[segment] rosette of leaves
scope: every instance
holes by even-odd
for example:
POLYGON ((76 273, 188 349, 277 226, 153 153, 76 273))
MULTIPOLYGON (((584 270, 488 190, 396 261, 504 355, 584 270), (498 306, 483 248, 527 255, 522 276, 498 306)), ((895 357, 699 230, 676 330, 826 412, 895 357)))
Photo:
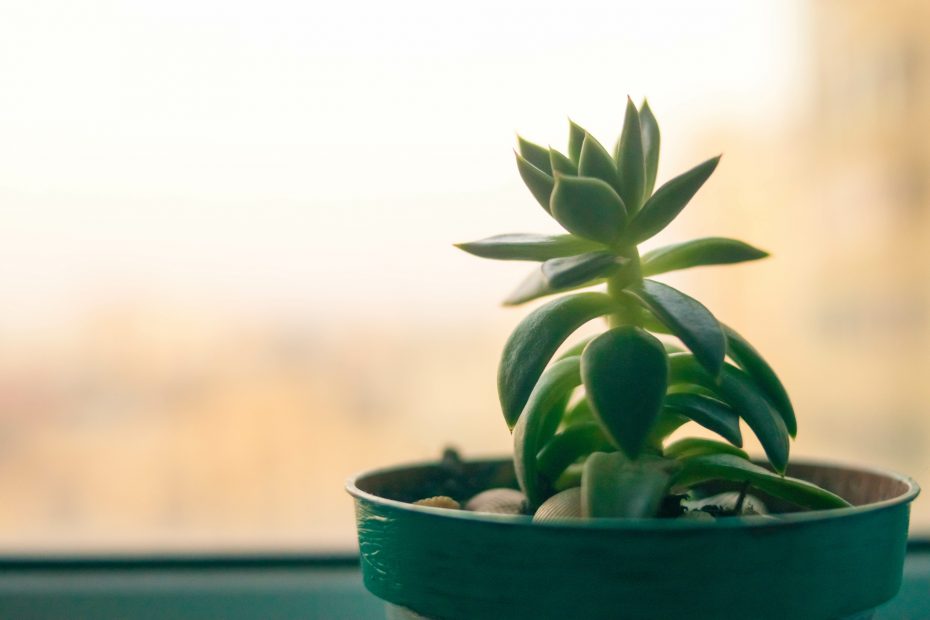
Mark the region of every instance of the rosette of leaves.
POLYGON ((848 506, 843 499, 808 482, 784 476, 789 456, 789 441, 798 431, 794 410, 783 385, 765 359, 739 332, 719 321, 702 303, 653 277, 670 271, 762 259, 768 253, 735 239, 711 237, 670 245, 640 255, 638 245, 660 232, 676 218, 715 170, 720 157, 711 158, 655 188, 660 150, 660 129, 646 101, 639 109, 628 100, 622 132, 612 154, 586 130, 571 121, 567 154, 520 139, 516 159, 518 171, 536 201, 566 232, 560 235, 504 234, 457 246, 482 258, 538 262, 504 304, 515 305, 570 291, 532 311, 517 327, 505 345, 498 372, 498 388, 504 418, 513 432, 515 472, 532 510, 560 491, 580 496, 582 515, 593 517, 649 517, 680 512, 676 502, 697 486, 712 481, 736 484, 807 510, 848 506), (606 317, 607 330, 597 336, 577 343, 556 359, 554 355, 578 328, 597 317, 606 317), (741 422, 757 436, 769 467, 752 463, 742 448, 741 422), (719 435, 720 440, 689 438, 670 442, 669 436, 686 423, 695 423, 719 435), (576 292, 600 284, 600 291, 576 292))

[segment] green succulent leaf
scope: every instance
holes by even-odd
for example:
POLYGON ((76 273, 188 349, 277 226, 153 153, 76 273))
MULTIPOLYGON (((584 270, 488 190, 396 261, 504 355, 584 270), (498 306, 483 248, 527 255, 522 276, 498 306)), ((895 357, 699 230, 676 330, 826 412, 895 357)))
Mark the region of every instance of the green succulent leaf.
POLYGON ((650 197, 654 189, 657 175, 660 150, 660 133, 657 121, 647 101, 644 101, 639 113, 640 124, 642 133, 642 143, 645 166, 645 176, 644 199, 650 197))
POLYGON ((518 135, 518 145, 519 153, 529 162, 534 166, 551 176, 552 174, 549 157, 549 149, 526 140, 518 135))
POLYGON ((550 200, 554 185, 554 180, 552 176, 534 165, 518 153, 515 153, 519 173, 525 184, 539 204, 549 213, 550 200))
POLYGON ((729 326, 722 325, 727 339, 729 357, 750 376, 766 395, 772 404, 782 417, 789 433, 793 438, 797 433, 797 423, 794 409, 786 390, 774 371, 757 350, 744 338, 729 326))
POLYGON ((599 179, 583 177, 558 176, 550 200, 550 211, 554 218, 568 231, 581 237, 607 244, 613 243, 621 234, 626 221, 626 209, 623 202, 611 186, 599 179))
POLYGON ((730 264, 761 259, 767 257, 768 253, 741 241, 718 237, 707 237, 662 247, 646 253, 642 258, 642 271, 644 276, 650 276, 667 272, 701 266, 730 264))
POLYGON ((748 460, 748 456, 743 450, 730 444, 709 439, 699 438, 685 438, 671 444, 665 448, 663 452, 665 457, 679 459, 687 459, 712 454, 728 454, 737 456, 748 460))
POLYGON ((610 312, 614 307, 614 301, 604 293, 591 293, 577 294, 556 299, 533 311, 517 326, 505 345, 498 371, 498 390, 504 416, 509 427, 513 428, 537 381, 555 352, 568 336, 586 322, 610 312))
POLYGON ((596 278, 576 285, 559 288, 553 287, 543 273, 541 267, 536 267, 527 276, 501 303, 505 306, 515 306, 544 297, 551 295, 580 289, 603 283, 605 278, 596 278))
POLYGON ((589 402, 586 396, 567 408, 562 421, 563 427, 567 428, 573 425, 591 422, 597 423, 589 402))
POLYGON ((570 129, 568 149, 570 159, 576 164, 580 161, 581 152, 584 139, 587 133, 587 131, 583 128, 569 119, 570 129))
POLYGON ((555 149, 550 147, 550 165, 554 174, 577 175, 578 173, 578 166, 571 159, 555 149))
POLYGON ((585 349, 582 355, 582 377, 591 408, 609 436, 631 459, 639 455, 660 412, 667 385, 668 363, 664 347, 655 337, 636 327, 625 326, 613 329, 595 338, 585 349))
POLYGON ((814 510, 849 507, 850 503, 835 494, 803 480, 777 475, 738 456, 726 454, 718 454, 692 458, 682 461, 682 469, 673 476, 673 491, 685 490, 703 482, 715 480, 724 480, 734 482, 746 482, 763 492, 798 506, 814 510))
POLYGON ((537 267, 531 271, 509 295, 501 302, 505 306, 515 306, 560 292, 562 292, 550 287, 544 275, 542 274, 541 267, 537 267))
POLYGON ((621 472, 629 460, 620 452, 595 452, 587 458, 583 467, 581 480, 582 510, 582 516, 588 518, 604 518, 617 517, 622 509, 621 489, 622 485, 621 472))
POLYGON ((546 434, 546 429, 551 428, 552 411, 558 411, 559 406, 570 392, 581 382, 579 370, 580 366, 579 358, 575 357, 556 362, 541 375, 519 417, 513 433, 514 447, 514 463, 517 480, 532 507, 538 506, 543 499, 542 494, 543 490, 538 476, 537 456, 542 446, 549 438, 546 434))
POLYGON ((600 249, 603 245, 568 234, 559 235, 515 234, 498 235, 471 242, 454 244, 460 249, 473 255, 489 259, 523 261, 546 261, 550 259, 571 256, 600 249))
POLYGON ((537 468, 539 473, 544 479, 554 482, 568 466, 575 462, 580 458, 595 451, 604 451, 611 450, 612 446, 598 423, 591 421, 571 425, 548 441, 539 452, 537 458, 537 468))
MULTIPOLYGON (((663 323, 650 312, 642 312, 640 318, 640 323, 644 329, 653 333, 661 335, 674 336, 673 332, 663 323)), ((676 347, 678 343, 665 343, 667 351, 671 353, 671 348, 676 347)))
POLYGON ((617 145, 615 155, 622 185, 619 192, 631 214, 636 213, 643 204, 643 198, 646 182, 643 137, 638 110, 632 100, 628 97, 623 129, 617 145))
POLYGON ((646 444, 658 452, 667 438, 680 427, 690 421, 688 418, 673 410, 664 408, 660 413, 650 432, 646 444))
POLYGON ((659 282, 647 279, 640 285, 635 285, 626 289, 626 293, 631 296, 648 310, 690 349, 705 368, 715 376, 720 372, 726 352, 726 341, 721 326, 709 310, 696 300, 673 288, 659 282))
POLYGON ((552 438, 560 427, 563 419, 566 412, 566 408, 571 397, 574 386, 564 392, 561 399, 558 399, 551 407, 549 411, 542 415, 541 421, 537 438, 537 445, 542 446, 552 438))
POLYGON ((718 379, 713 378, 696 360, 694 356, 687 354, 674 354, 669 356, 670 374, 670 383, 691 383, 709 389, 743 418, 759 440, 772 466, 779 472, 784 472, 788 462, 789 446, 789 436, 783 419, 756 385, 749 375, 742 370, 725 363, 718 379))
POLYGON ((709 160, 674 178, 663 185, 650 197, 631 220, 624 238, 631 243, 638 243, 651 237, 666 227, 684 208, 713 172, 719 161, 719 156, 709 160))
POLYGON ((628 260, 606 251, 598 251, 567 257, 550 259, 542 264, 542 272, 550 286, 557 289, 582 285, 596 279, 607 277, 620 269, 621 265, 629 262, 628 260))
POLYGON ((569 357, 580 356, 587 345, 596 336, 590 336, 579 341, 565 350, 557 359, 563 359, 569 357))
POLYGON ((691 393, 676 393, 665 396, 664 407, 678 413, 706 428, 720 435, 737 447, 742 447, 742 437, 739 422, 739 417, 731 408, 721 401, 703 395, 691 393))
POLYGON ((608 453, 596 452, 589 456, 584 465, 581 482, 582 516, 589 518, 647 518, 656 516, 671 483, 672 471, 670 464, 659 459, 644 459, 632 462, 619 452, 608 453))
POLYGON ((576 463, 569 466, 556 480, 553 484, 553 490, 557 493, 569 489, 574 489, 577 494, 579 502, 579 517, 580 515, 580 493, 581 477, 583 469, 583 463, 579 464, 576 463))
POLYGON ((578 169, 578 174, 587 177, 597 178, 605 182, 619 193, 621 189, 621 179, 615 163, 607 151, 591 134, 587 134, 583 142, 578 169))

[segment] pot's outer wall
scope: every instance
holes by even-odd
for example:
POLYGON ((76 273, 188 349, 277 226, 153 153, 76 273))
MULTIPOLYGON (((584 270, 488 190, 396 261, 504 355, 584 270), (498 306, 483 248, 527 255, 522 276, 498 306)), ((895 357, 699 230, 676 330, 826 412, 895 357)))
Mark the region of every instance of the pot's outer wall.
MULTIPOLYGON (((682 520, 619 521, 546 526, 530 523, 528 518, 496 518, 455 511, 414 507, 354 491, 364 580, 368 590, 383 599, 435 619, 606 618, 666 619, 681 618, 830 619, 875 607, 893 597, 900 588, 908 528, 909 502, 917 492, 914 485, 908 499, 874 506, 828 511, 832 517, 807 518, 812 512, 778 521, 733 518, 711 523, 682 520)), ((422 466, 377 474, 376 484, 394 490, 418 484, 426 469, 422 466)))

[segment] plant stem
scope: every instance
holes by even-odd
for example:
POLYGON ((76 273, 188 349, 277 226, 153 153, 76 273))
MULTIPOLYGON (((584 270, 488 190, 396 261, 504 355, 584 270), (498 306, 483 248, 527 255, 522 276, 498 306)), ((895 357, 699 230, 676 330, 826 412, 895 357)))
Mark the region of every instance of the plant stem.
POLYGON ((614 328, 626 325, 637 326, 641 325, 641 315, 640 308, 622 292, 629 286, 642 282, 642 277, 640 257, 637 247, 633 246, 624 251, 622 255, 630 261, 614 275, 607 279, 607 292, 617 304, 618 310, 607 317, 609 327, 614 328))
POLYGON ((734 508, 734 513, 737 517, 742 513, 743 507, 744 502, 747 494, 750 487, 750 484, 747 480, 743 485, 734 508))

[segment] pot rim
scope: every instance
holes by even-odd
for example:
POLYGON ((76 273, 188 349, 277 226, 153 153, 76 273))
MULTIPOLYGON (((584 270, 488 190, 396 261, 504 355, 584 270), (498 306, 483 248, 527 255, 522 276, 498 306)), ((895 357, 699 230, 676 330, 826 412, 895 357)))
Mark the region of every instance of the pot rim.
MULTIPOLYGON (((880 468, 857 466, 818 460, 797 459, 788 464, 810 467, 822 467, 883 476, 906 485, 904 492, 895 497, 858 506, 826 509, 769 516, 751 516, 727 517, 711 521, 687 519, 634 518, 622 519, 615 518, 567 519, 559 521, 535 522, 530 515, 503 515, 418 505, 382 497, 360 489, 358 483, 367 477, 397 473, 406 470, 436 466, 438 461, 421 461, 363 471, 349 478, 345 487, 348 493, 357 499, 416 513, 441 517, 514 526, 527 526, 560 529, 603 529, 636 531, 655 530, 754 528, 786 527, 798 523, 805 523, 850 517, 909 503, 920 494, 920 487, 912 477, 897 472, 880 468)), ((488 465, 509 461, 510 457, 498 458, 481 458, 466 460, 465 464, 488 465)))

